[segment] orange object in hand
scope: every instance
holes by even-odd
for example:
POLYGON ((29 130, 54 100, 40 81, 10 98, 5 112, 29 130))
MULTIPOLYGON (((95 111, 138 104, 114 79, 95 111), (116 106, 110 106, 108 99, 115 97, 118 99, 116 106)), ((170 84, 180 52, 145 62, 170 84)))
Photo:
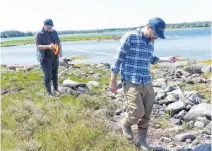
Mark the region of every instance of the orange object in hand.
POLYGON ((59 47, 56 43, 54 46, 55 46, 55 50, 53 51, 56 56, 59 52, 59 47))

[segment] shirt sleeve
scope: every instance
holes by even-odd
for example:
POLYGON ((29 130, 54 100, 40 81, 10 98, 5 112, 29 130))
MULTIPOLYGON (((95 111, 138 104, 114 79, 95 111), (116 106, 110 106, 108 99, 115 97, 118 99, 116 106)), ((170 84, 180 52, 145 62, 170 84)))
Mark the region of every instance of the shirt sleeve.
POLYGON ((159 61, 159 57, 153 56, 152 56, 150 60, 150 63, 153 64, 157 64, 159 61))
POLYGON ((118 50, 118 52, 115 60, 112 66, 111 71, 117 73, 120 71, 120 66, 122 63, 124 59, 127 52, 129 51, 130 47, 130 35, 128 34, 129 35, 125 35, 121 38, 120 43, 120 45, 117 50, 118 50))
POLYGON ((35 36, 36 46, 41 45, 43 45, 42 34, 38 32, 37 32, 35 36))

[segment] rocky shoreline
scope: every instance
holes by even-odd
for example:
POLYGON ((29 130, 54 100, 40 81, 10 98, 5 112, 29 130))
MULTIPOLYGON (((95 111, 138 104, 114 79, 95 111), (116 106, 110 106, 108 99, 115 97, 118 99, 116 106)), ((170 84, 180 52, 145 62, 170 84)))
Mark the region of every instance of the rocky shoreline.
MULTIPOLYGON (((149 132, 149 136, 148 141, 154 146, 159 146, 166 150, 193 151, 209 151, 211 148, 211 141, 212 137, 211 130, 212 123, 211 118, 211 79, 212 81, 211 72, 212 72, 211 65, 204 65, 196 64, 174 69, 166 67, 155 67, 150 70, 153 78, 153 83, 156 99, 153 109, 149 132)), ((118 135, 121 133, 120 120, 124 116, 127 103, 123 96, 121 88, 122 87, 119 80, 119 88, 116 94, 111 93, 108 86, 110 74, 110 64, 99 64, 81 65, 71 64, 71 60, 67 59, 63 59, 60 63, 59 78, 60 79, 59 96, 68 96, 73 95, 79 98, 85 95, 99 98, 101 100, 105 100, 108 104, 103 108, 97 106, 95 109, 95 104, 92 104, 93 111, 91 110, 93 116, 101 118, 103 116, 107 118, 107 123, 111 126, 113 133, 118 135)), ((32 66, 28 67, 20 66, 11 66, 1 65, 1 70, 4 72, 26 72, 39 71, 41 70, 39 66, 32 66)), ((20 88, 1 88, 1 94, 2 96, 26 90, 24 87, 20 88)), ((137 133, 137 127, 133 126, 134 133, 137 133)))

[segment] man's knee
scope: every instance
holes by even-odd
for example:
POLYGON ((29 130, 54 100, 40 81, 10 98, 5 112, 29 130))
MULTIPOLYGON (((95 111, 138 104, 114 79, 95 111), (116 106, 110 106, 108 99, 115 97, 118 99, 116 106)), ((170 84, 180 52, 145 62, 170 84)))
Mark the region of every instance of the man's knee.
POLYGON ((128 112, 128 115, 129 123, 136 124, 139 120, 143 118, 145 114, 145 111, 143 109, 137 108, 139 109, 131 110, 132 111, 128 112))

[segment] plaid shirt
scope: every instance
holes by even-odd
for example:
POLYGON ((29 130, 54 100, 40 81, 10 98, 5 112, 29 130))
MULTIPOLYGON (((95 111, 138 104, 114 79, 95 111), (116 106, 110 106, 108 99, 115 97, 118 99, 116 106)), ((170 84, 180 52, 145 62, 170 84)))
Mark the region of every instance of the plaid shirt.
POLYGON ((121 67, 121 77, 122 81, 124 80, 129 81, 135 84, 146 84, 151 83, 152 79, 151 80, 150 70, 149 72, 150 63, 152 64, 156 64, 159 60, 159 58, 154 56, 153 57, 154 45, 154 41, 150 41, 140 33, 140 29, 138 30, 127 33, 121 38, 121 43, 119 48, 118 46, 118 54, 116 59, 113 65, 112 66, 112 72, 118 73, 120 70, 120 65, 121 67))

